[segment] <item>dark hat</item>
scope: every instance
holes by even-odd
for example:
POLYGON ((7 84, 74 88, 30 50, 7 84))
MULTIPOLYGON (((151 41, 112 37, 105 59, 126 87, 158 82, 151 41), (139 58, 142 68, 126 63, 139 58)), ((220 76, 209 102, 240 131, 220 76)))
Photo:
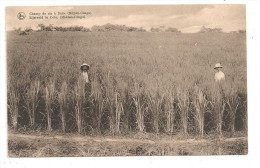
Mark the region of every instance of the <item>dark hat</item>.
POLYGON ((91 67, 87 64, 85 63, 81 65, 80 68, 82 70, 89 70, 90 68, 91 67))

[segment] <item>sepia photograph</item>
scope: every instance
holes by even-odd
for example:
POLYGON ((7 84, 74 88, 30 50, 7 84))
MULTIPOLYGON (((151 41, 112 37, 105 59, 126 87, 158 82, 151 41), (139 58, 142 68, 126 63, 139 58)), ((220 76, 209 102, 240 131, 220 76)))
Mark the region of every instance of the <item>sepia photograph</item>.
POLYGON ((101 5, 69 6, 9 6, 5 8, 7 98, 7 122, 8 158, 57 157, 135 156, 183 156, 248 155, 248 100, 247 77, 247 45, 246 4, 176 4, 174 5, 101 5))

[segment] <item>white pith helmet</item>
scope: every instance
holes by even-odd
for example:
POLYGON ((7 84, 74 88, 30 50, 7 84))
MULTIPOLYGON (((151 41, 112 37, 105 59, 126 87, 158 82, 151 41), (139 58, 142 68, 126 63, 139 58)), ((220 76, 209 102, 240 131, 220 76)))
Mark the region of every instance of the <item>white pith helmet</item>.
POLYGON ((214 69, 221 68, 222 68, 224 67, 220 65, 222 64, 219 63, 215 64, 215 65, 214 69))

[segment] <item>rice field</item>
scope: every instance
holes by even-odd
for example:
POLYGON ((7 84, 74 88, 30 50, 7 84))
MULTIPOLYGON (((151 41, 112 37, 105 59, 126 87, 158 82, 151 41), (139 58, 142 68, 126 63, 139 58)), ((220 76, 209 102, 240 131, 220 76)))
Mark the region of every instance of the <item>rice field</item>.
POLYGON ((76 134, 82 136, 121 136, 153 134, 154 136, 165 135, 173 137, 177 135, 186 138, 195 136, 203 139, 208 136, 231 137, 242 131, 243 137, 247 137, 247 93, 246 60, 246 38, 245 33, 204 33, 186 34, 166 32, 43 32, 33 32, 28 35, 19 35, 13 32, 7 32, 8 112, 8 124, 11 130, 33 134, 40 132, 56 132, 66 134, 76 134), (214 81, 214 65, 219 62, 224 66, 223 71, 226 76, 226 80, 220 84, 214 81), (86 86, 82 81, 79 67, 83 63, 88 63, 90 67, 89 75, 90 83, 86 86))

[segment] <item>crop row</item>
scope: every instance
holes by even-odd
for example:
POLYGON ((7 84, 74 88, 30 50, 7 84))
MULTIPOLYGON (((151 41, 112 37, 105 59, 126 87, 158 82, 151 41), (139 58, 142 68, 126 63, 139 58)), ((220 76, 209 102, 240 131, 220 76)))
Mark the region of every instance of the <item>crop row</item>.
POLYGON ((190 134, 197 134, 202 136, 213 131, 222 135, 223 130, 233 133, 237 130, 247 129, 247 101, 246 92, 240 89, 234 89, 226 88, 224 84, 215 84, 211 90, 202 89, 197 86, 187 89, 177 88, 173 88, 163 91, 159 89, 150 92, 146 87, 144 83, 139 83, 135 81, 129 83, 127 89, 122 90, 117 86, 116 82, 107 77, 96 76, 89 85, 79 78, 71 89, 64 80, 60 88, 55 88, 55 81, 51 80, 43 86, 39 80, 34 80, 22 95, 17 89, 9 87, 8 92, 8 107, 9 125, 17 130, 21 127, 29 127, 33 129, 41 128, 50 131, 55 130, 60 130, 64 132, 77 132, 87 134, 91 132, 99 133, 120 134, 131 131, 160 133, 164 132, 172 134, 177 132, 181 132, 185 135, 190 134))

